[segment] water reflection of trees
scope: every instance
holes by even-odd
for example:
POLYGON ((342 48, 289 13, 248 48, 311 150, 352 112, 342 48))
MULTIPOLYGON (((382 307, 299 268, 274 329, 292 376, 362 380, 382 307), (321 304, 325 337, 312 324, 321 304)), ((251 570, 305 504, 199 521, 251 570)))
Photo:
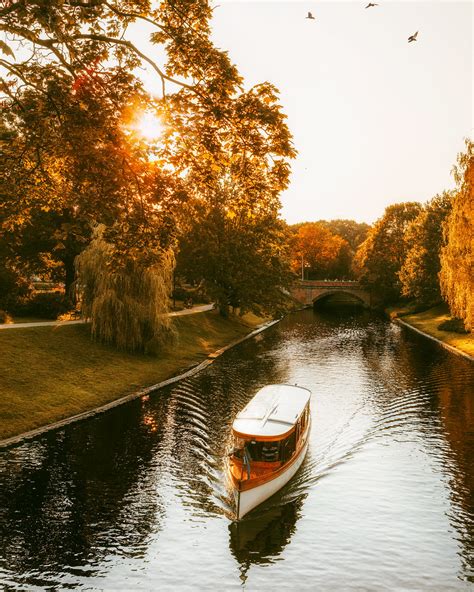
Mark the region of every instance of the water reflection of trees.
POLYGON ((415 379, 423 382, 429 394, 428 402, 430 411, 439 418, 442 434, 449 447, 444 453, 443 471, 449 478, 450 495, 453 506, 456 510, 447 516, 458 533, 458 539, 462 545, 461 555, 468 581, 474 582, 474 418, 474 369, 471 362, 444 350, 436 344, 426 343, 426 339, 405 329, 403 344, 401 348, 401 360, 406 371, 415 379))
POLYGON ((288 544, 295 531, 297 522, 301 515, 302 506, 307 494, 303 494, 294 500, 283 505, 264 506, 260 511, 255 511, 244 520, 231 523, 229 527, 230 547, 231 552, 240 565, 241 579, 245 582, 248 569, 254 564, 263 564, 272 563, 282 552, 288 544))
MULTIPOLYGON (((4 453, 5 466, 2 488, 2 533, 0 547, 4 565, 18 577, 25 573, 44 570, 51 574, 67 571, 74 574, 76 566, 88 566, 79 573, 84 576, 93 573, 101 560, 111 552, 124 556, 139 556, 144 553, 146 540, 152 529, 159 524, 162 505, 156 486, 160 478, 160 466, 150 470, 150 465, 160 447, 162 435, 159 431, 151 434, 149 425, 144 419, 141 402, 137 401, 122 410, 115 410, 95 420, 71 427, 62 432, 49 434, 41 439, 4 453), (140 496, 133 495, 134 490, 140 490, 140 496)), ((166 405, 162 405, 162 415, 166 415, 166 405)))
POLYGON ((111 557, 142 557, 146 552, 151 534, 160 529, 168 500, 163 498, 170 490, 193 512, 204 514, 222 511, 222 464, 231 421, 236 413, 251 397, 260 384, 284 379, 284 367, 277 369, 272 359, 259 360, 259 355, 267 348, 266 337, 258 341, 249 341, 219 359, 206 371, 148 398, 136 401, 91 420, 70 427, 3 453, 1 501, 2 513, 0 551, 2 564, 14 580, 41 586, 54 586, 65 573, 81 578, 100 573, 102 561, 111 557))
POLYGON ((439 469, 448 479, 453 510, 448 516, 458 535, 462 548, 461 554, 466 574, 472 574, 474 546, 474 432, 471 428, 474 424, 474 374, 472 363, 444 350, 437 344, 405 328, 385 324, 367 332, 363 342, 364 354, 370 376, 375 376, 375 382, 379 385, 385 384, 387 388, 372 394, 371 405, 382 426, 386 414, 402 414, 408 408, 413 416, 412 427, 416 425, 416 429, 428 453, 439 465, 439 469), (416 405, 412 404, 416 396, 416 405))

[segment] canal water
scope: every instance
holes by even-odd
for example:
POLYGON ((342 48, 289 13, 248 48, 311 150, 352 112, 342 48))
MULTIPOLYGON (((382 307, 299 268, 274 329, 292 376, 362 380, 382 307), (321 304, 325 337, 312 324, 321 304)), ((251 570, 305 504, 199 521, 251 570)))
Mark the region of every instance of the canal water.
POLYGON ((315 312, 308 310, 291 315, 269 330, 227 352, 205 371, 185 381, 93 419, 0 453, 1 489, 0 578, 5 590, 270 590, 445 591, 474 589, 474 364, 443 350, 435 344, 368 312, 315 312), (285 488, 239 523, 234 521, 224 478, 230 428, 233 418, 262 385, 279 382, 310 387, 313 422, 309 450, 301 470, 285 488))

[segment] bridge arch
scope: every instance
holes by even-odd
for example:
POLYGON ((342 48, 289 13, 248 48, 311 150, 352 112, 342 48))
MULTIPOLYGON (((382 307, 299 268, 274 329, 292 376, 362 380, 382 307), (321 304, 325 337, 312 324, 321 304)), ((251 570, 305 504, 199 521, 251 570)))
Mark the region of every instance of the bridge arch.
POLYGON ((298 301, 307 306, 310 306, 317 302, 329 297, 339 295, 341 298, 345 294, 361 302, 367 308, 372 306, 372 301, 370 292, 356 281, 311 280, 299 280, 293 287, 290 294, 298 301))
POLYGON ((342 290, 329 290, 321 292, 314 297, 312 303, 313 307, 316 307, 318 303, 322 304, 324 302, 333 300, 332 301, 342 304, 353 304, 365 307, 366 309, 369 305, 361 294, 354 291, 340 289, 342 290))

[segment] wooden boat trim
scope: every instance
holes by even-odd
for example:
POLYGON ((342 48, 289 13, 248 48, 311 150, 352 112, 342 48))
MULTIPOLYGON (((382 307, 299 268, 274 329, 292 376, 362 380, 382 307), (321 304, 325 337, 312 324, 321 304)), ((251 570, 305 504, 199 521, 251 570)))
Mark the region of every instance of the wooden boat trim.
POLYGON ((311 425, 311 420, 310 420, 305 431, 304 436, 300 439, 298 448, 292 458, 278 469, 272 472, 253 479, 243 481, 237 480, 231 472, 230 473, 233 483, 238 491, 246 491, 254 488, 271 481, 285 472, 298 458, 306 443, 311 425))
MULTIPOLYGON (((261 436, 261 435, 256 436, 252 434, 244 433, 239 432, 233 429, 232 430, 233 434, 238 437, 243 439, 247 439, 251 438, 256 441, 278 441, 286 439, 290 434, 296 430, 296 424, 294 424, 288 431, 282 434, 278 435, 261 436)), ((299 419, 302 414, 300 414, 299 419)))

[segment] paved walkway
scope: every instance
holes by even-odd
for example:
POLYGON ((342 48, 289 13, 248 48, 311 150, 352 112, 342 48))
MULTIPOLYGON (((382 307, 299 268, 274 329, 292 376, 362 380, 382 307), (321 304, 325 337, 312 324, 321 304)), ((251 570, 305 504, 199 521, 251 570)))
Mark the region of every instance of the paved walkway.
POLYGON ((214 304, 207 304, 205 305, 193 306, 193 307, 174 312, 169 313, 169 316, 180 316, 203 312, 211 310, 214 308, 214 304))
MULTIPOLYGON (((62 321, 49 321, 25 323, 20 323, 0 324, 0 329, 17 329, 33 327, 50 326, 57 326, 77 324, 82 324, 87 321, 82 320, 62 321)), ((203 312, 212 310, 214 306, 213 304, 205 304, 207 305, 202 305, 169 313, 169 317, 177 316, 181 316, 203 312)))

